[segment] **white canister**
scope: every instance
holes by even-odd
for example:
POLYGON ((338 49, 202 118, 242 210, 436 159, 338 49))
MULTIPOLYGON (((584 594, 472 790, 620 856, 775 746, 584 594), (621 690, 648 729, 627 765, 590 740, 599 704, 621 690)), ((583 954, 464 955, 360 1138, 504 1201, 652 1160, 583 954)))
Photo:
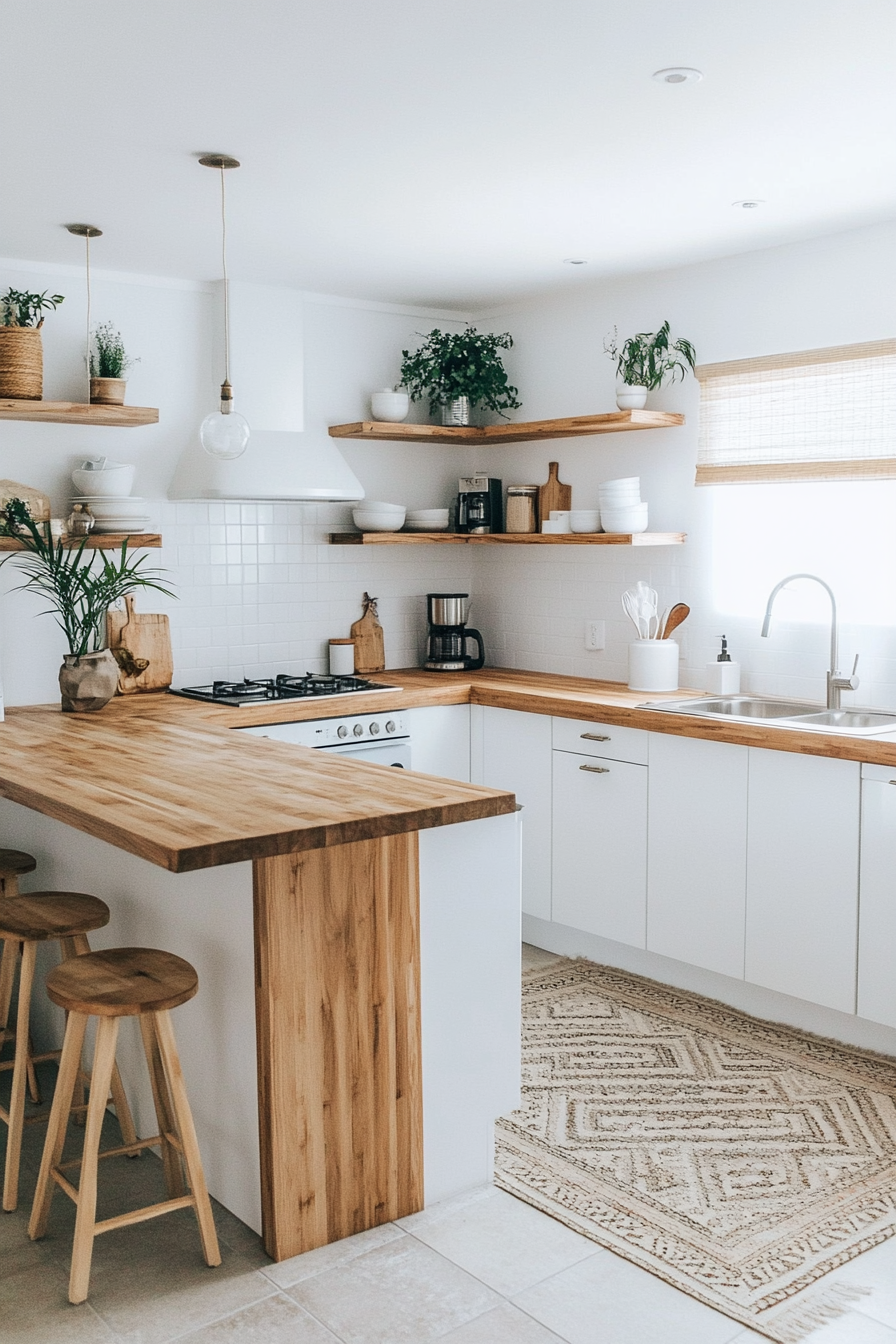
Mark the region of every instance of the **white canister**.
POLYGON ((550 513, 550 521, 554 523, 558 524, 557 531, 561 533, 569 533, 571 529, 570 517, 571 517, 570 511, 560 510, 552 510, 550 513))
POLYGON ((639 640, 629 643, 629 668, 628 687, 633 690, 649 692, 676 691, 679 684, 679 644, 674 639, 659 640, 639 640))
POLYGON ((329 644, 329 671, 332 676, 347 676, 354 675, 355 669, 355 645, 353 639, 330 639, 329 644))

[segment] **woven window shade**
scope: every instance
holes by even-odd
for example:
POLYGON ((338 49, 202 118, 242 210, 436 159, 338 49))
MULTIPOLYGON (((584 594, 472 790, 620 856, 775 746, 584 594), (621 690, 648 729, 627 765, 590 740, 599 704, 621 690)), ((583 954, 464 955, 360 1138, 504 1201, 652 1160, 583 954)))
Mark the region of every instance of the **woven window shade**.
POLYGON ((701 420, 696 481, 699 486, 723 483, 896 478, 896 339, 860 344, 699 366, 696 371, 701 391, 701 420))

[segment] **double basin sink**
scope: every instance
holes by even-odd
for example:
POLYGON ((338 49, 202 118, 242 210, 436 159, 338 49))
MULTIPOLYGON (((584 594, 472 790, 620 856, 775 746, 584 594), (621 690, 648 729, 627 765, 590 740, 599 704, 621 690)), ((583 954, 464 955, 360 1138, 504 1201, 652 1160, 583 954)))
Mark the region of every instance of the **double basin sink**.
POLYGON ((766 726, 863 736, 896 731, 896 714, 856 709, 822 709, 816 704, 757 696, 733 695, 722 697, 704 697, 675 702, 652 703, 641 706, 652 710, 718 719, 731 722, 761 722, 766 726))

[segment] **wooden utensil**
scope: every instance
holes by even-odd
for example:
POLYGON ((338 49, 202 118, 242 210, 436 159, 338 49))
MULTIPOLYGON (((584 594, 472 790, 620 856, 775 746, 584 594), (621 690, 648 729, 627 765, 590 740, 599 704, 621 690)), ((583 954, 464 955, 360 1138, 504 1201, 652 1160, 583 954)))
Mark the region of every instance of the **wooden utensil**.
POLYGON ((556 510, 567 511, 571 509, 572 495, 572 487, 559 481, 558 476, 559 466, 558 462, 550 462, 549 467, 549 477, 545 485, 539 487, 538 502, 539 526, 545 521, 549 520, 551 511, 556 510))
POLYGON ((677 603, 671 609, 663 627, 659 637, 666 640, 676 628, 687 618, 690 613, 690 608, 687 604, 681 603, 677 603))
POLYGON ((111 610, 107 613, 107 643, 120 667, 118 693, 123 694, 163 690, 170 686, 173 676, 173 662, 168 615, 136 613, 133 596, 125 596, 125 611, 111 610))
POLYGON ((365 591, 364 598, 364 611, 362 617, 351 625, 350 633, 355 645, 355 673, 361 675, 385 671, 383 630, 377 618, 377 598, 371 598, 365 591))

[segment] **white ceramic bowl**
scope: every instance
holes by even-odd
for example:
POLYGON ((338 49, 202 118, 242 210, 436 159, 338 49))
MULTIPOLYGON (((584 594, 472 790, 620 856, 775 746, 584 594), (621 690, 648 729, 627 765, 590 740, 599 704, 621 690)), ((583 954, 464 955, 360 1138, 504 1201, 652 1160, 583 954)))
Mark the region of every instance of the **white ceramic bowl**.
POLYGON ((359 503, 358 507, 367 512, 371 512, 396 514, 406 515, 406 507, 399 505, 382 501, 375 501, 366 498, 359 503))
POLYGON ((608 533, 636 533, 646 531, 648 524, 648 508, 646 502, 629 508, 609 511, 601 508, 601 522, 604 531, 608 533))
POLYGON ((410 401, 408 392, 398 392, 391 389, 382 389, 371 394, 370 400, 372 416, 375 421, 391 423, 399 423, 405 420, 409 412, 410 401))
POLYGON ((361 531, 372 532, 397 532, 403 526, 405 519, 405 510, 401 509, 399 513, 357 508, 352 511, 355 524, 361 531))
POLYGON ((595 533, 600 531, 600 515, 598 510, 575 510, 570 512, 569 518, 571 531, 575 533, 595 533))
POLYGON ((72 480, 76 488, 85 495, 108 496, 126 496, 130 494, 135 474, 135 466, 130 464, 111 464, 101 469, 89 470, 78 468, 72 472, 72 480))
POLYGON ((633 477, 631 478, 619 478, 599 483, 599 491, 613 491, 618 490, 627 491, 633 489, 640 492, 640 477, 633 477))
POLYGON ((420 521, 445 519, 447 521, 450 511, 446 508, 435 508, 433 509, 409 510, 406 516, 408 520, 416 520, 420 521))
POLYGON ((110 497, 105 499, 101 497, 97 499, 87 500, 83 498, 73 501, 73 503, 82 503, 87 502, 91 512, 95 518, 108 517, 146 517, 144 500, 129 498, 121 499, 110 497))
POLYGON ((146 531, 151 519, 147 517, 140 519, 131 517, 123 519, 97 519, 93 531, 100 534, 115 534, 119 533, 129 535, 133 533, 141 533, 146 531))
POLYGON ((428 533, 431 532, 444 532, 448 530, 449 524, 447 519, 438 521, 414 520, 408 519, 405 524, 404 530, 414 532, 428 533))

